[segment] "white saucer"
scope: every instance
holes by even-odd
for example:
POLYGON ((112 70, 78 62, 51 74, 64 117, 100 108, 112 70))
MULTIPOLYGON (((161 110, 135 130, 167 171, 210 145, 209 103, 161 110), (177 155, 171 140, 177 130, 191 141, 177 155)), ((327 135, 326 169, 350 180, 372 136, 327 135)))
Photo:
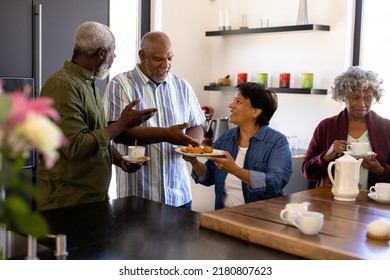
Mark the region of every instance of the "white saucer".
POLYGON ((368 193, 368 197, 369 197, 375 201, 383 204, 390 204, 390 199, 381 198, 377 197, 375 192, 370 192, 368 193))
POLYGON ((150 158, 145 156, 146 157, 138 158, 130 158, 126 155, 127 156, 122 156, 123 159, 131 163, 141 163, 146 162, 150 160, 150 158))
POLYGON ((356 158, 370 157, 376 153, 371 151, 366 153, 360 154, 355 154, 351 152, 350 151, 350 155, 356 158))

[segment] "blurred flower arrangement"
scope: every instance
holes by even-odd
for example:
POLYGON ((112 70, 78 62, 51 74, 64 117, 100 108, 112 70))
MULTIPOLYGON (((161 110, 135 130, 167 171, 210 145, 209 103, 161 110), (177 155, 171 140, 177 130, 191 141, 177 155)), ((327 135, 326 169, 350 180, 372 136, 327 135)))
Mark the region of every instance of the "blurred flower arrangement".
POLYGON ((46 167, 50 168, 54 165, 58 157, 58 149, 65 145, 67 141, 62 132, 54 122, 59 119, 59 114, 52 106, 53 101, 48 98, 40 97, 33 99, 27 97, 32 94, 32 89, 25 89, 8 93, 3 92, 0 79, 0 224, 3 224, 8 229, 38 237, 46 236, 49 230, 48 226, 44 218, 38 213, 32 210, 29 199, 35 200, 39 199, 39 192, 31 183, 27 183, 25 170, 22 168, 32 149, 35 149, 43 156, 46 167))

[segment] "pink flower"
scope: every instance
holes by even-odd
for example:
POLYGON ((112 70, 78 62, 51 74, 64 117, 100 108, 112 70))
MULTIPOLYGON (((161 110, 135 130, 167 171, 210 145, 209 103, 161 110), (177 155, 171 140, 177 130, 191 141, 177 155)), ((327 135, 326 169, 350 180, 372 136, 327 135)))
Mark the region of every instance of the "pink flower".
POLYGON ((45 160, 45 164, 47 168, 52 168, 54 165, 58 157, 58 153, 57 150, 68 143, 62 132, 55 124, 46 117, 36 114, 32 113, 28 114, 26 119, 23 123, 19 124, 15 127, 14 132, 18 139, 23 139, 35 148, 44 156, 45 160))
POLYGON ((51 107, 53 103, 52 99, 45 97, 39 97, 35 99, 28 99, 20 90, 7 95, 0 95, 2 112, 0 112, 0 153, 3 148, 22 155, 28 155, 27 151, 34 148, 44 156, 45 160, 45 164, 47 168, 52 168, 58 157, 58 149, 67 145, 67 140, 61 130, 54 122, 60 119, 57 111, 51 107))
POLYGON ((19 91, 11 94, 10 96, 12 105, 11 112, 5 125, 5 126, 10 128, 14 127, 18 124, 24 122, 26 118, 29 113, 33 113, 40 116, 46 116, 51 118, 55 121, 59 120, 59 115, 57 111, 51 107, 53 103, 52 99, 45 97, 40 97, 36 99, 29 99, 25 97, 21 91, 19 91))

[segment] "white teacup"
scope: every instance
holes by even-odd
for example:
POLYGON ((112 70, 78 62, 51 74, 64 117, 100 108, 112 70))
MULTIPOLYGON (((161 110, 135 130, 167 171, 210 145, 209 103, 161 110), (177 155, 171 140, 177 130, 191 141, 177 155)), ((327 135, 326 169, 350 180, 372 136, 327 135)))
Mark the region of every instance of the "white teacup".
POLYGON ((132 159, 134 159, 142 157, 145 155, 145 147, 141 146, 129 146, 128 149, 128 157, 132 159))
POLYGON ((297 213, 301 211, 308 211, 308 206, 311 204, 308 202, 304 202, 300 203, 290 203, 286 204, 285 209, 281 210, 280 215, 281 219, 287 222, 289 223, 287 224, 293 225, 292 222, 297 213))
POLYGON ((370 187, 369 191, 371 192, 375 192, 377 197, 379 198, 386 199, 390 199, 390 183, 376 183, 375 186, 370 187))
POLYGON ((296 217, 292 220, 293 225, 297 227, 302 233, 309 235, 314 235, 318 233, 322 228, 323 226, 324 216, 322 213, 313 211, 302 211, 297 213, 296 217))
POLYGON ((369 143, 367 142, 352 142, 351 144, 347 145, 347 151, 349 151, 356 155, 360 155, 367 154, 369 151, 369 143))

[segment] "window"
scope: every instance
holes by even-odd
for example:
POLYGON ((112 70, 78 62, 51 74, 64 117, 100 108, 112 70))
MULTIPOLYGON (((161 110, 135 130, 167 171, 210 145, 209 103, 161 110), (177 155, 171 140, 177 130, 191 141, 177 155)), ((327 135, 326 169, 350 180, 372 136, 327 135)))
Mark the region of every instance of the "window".
MULTIPOLYGON (((151 8, 150 6, 151 0, 110 0, 110 28, 114 34, 116 41, 115 59, 110 70, 110 79, 120 73, 133 69, 135 64, 138 60, 138 50, 141 37, 150 30, 150 14, 151 8)), ((111 183, 109 189, 109 195, 111 199, 117 198, 116 191, 116 177, 114 165, 113 164, 111 183)))
POLYGON ((381 104, 374 104, 372 109, 383 117, 390 118, 390 110, 388 110, 390 103, 390 89, 388 89, 390 84, 390 73, 386 62, 390 61, 390 55, 389 51, 390 47, 390 30, 386 27, 390 26, 390 18, 388 14, 388 0, 356 0, 355 36, 353 65, 360 65, 363 69, 372 71, 378 73, 383 80, 382 86, 386 91, 381 104))
POLYGON ((110 0, 110 28, 114 34, 116 39, 116 57, 110 71, 110 79, 119 73, 127 71, 133 68, 138 59, 138 55, 139 41, 144 34, 150 30, 150 0, 147 1, 143 0, 110 0))

